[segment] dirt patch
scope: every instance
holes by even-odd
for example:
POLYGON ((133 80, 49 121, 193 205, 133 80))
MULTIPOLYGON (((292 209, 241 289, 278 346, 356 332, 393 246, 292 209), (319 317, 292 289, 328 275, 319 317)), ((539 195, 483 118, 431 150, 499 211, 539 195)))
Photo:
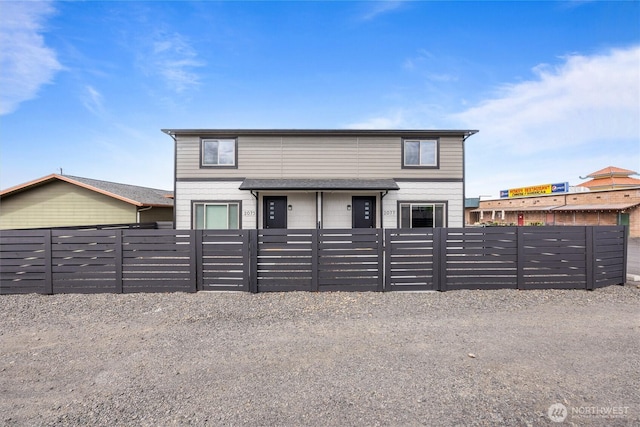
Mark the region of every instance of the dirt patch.
POLYGON ((555 425, 548 416, 549 406, 561 403, 567 411, 564 425, 638 425, 640 421, 640 289, 634 286, 613 286, 593 291, 455 291, 443 293, 310 293, 298 292, 254 295, 245 293, 54 295, 0 296, 2 323, 0 339, 0 425, 389 425, 555 425))

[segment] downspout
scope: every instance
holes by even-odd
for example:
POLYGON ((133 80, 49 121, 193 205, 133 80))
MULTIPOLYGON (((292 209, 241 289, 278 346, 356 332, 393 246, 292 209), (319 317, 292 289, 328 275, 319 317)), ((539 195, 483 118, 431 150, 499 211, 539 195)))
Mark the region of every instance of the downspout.
POLYGON ((177 213, 176 204, 177 196, 176 198, 177 190, 177 138, 168 130, 164 132, 171 137, 174 141, 174 180, 173 203, 173 228, 176 229, 177 222, 177 213))
POLYGON ((251 190, 250 192, 252 196, 256 199, 256 222, 255 226, 257 230, 259 227, 259 193, 251 190))
POLYGON ((381 228, 384 229, 383 216, 384 211, 383 208, 383 198, 388 194, 389 190, 385 190, 385 192, 380 192, 380 220, 381 228))
MULTIPOLYGON (((466 227, 465 213, 465 209, 466 185, 465 173, 466 169, 465 143, 468 138, 473 135, 479 131, 469 131, 463 136, 462 141, 462 163, 463 167, 462 174, 462 217, 462 227, 466 227)), ((447 226, 449 223, 449 218, 447 218, 447 226)))
POLYGON ((316 196, 315 200, 316 202, 315 206, 316 224, 316 228, 319 229, 321 228, 321 222, 320 207, 322 203, 321 199, 321 195, 322 193, 318 191, 316 191, 316 196))
POLYGON ((144 212, 152 209, 152 206, 149 206, 145 208, 144 207, 137 210, 136 215, 137 224, 138 223, 140 223, 140 212, 144 212))

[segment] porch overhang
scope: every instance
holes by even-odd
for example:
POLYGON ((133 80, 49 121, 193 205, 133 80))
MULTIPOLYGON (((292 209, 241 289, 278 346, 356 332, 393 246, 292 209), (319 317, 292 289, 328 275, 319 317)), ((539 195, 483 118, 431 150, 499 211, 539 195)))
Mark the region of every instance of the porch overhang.
POLYGON ((330 191, 349 190, 353 191, 360 190, 380 191, 399 190, 399 187, 394 179, 245 179, 239 187, 240 190, 255 190, 259 191, 272 190, 324 191, 330 191))

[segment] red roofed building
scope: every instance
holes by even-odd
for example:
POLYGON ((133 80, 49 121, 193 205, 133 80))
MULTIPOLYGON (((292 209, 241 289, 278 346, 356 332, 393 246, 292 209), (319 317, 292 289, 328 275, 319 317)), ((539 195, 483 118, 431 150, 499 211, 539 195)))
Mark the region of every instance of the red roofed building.
POLYGON ((630 237, 640 237, 640 179, 629 177, 637 172, 611 166, 590 174, 583 179, 592 178, 591 180, 576 186, 566 193, 526 196, 478 201, 476 206, 469 206, 466 210, 466 225, 571 225, 580 226, 603 225, 628 225, 630 237))
POLYGON ((581 179, 592 178, 591 180, 580 184, 577 186, 588 188, 591 190, 596 190, 615 189, 640 186, 640 179, 630 177, 630 175, 637 175, 637 172, 630 170, 610 166, 592 173, 581 179))

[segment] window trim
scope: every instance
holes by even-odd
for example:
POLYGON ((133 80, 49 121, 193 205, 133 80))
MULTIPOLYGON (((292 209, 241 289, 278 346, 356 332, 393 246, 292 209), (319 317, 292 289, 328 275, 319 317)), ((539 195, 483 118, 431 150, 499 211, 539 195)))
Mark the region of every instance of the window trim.
POLYGON ((403 138, 401 141, 401 155, 402 169, 440 169, 440 138, 403 138), (427 142, 425 141, 435 142, 435 165, 424 165, 420 164, 414 165, 407 165, 405 162, 405 146, 407 142, 423 142, 427 142))
MULTIPOLYGON (((197 229, 196 216, 196 205, 227 205, 227 216, 228 214, 228 206, 231 204, 238 204, 238 230, 242 229, 242 217, 243 219, 242 210, 242 200, 191 200, 191 229, 197 229)), ((225 230, 225 229, 212 229, 204 228, 201 230, 225 230)), ((236 229, 225 228, 228 230, 234 230, 236 229)), ((228 227, 228 220, 227 225, 228 227)))
MULTIPOLYGON (((406 204, 413 205, 430 205, 434 207, 434 213, 435 211, 435 205, 442 205, 444 208, 443 216, 443 220, 444 224, 439 227, 431 227, 431 229, 438 228, 446 228, 448 223, 448 216, 449 210, 448 205, 448 201, 444 200, 417 200, 397 200, 397 228, 402 228, 401 225, 402 216, 401 209, 402 205, 406 204)), ((428 227, 420 227, 423 228, 430 228, 428 227)))
POLYGON ((205 169, 218 169, 222 168, 233 169, 238 169, 238 138, 228 138, 205 137, 201 137, 199 146, 200 154, 200 168, 205 169), (205 164, 204 157, 205 152, 204 145, 206 141, 234 141, 234 163, 231 165, 205 164))

